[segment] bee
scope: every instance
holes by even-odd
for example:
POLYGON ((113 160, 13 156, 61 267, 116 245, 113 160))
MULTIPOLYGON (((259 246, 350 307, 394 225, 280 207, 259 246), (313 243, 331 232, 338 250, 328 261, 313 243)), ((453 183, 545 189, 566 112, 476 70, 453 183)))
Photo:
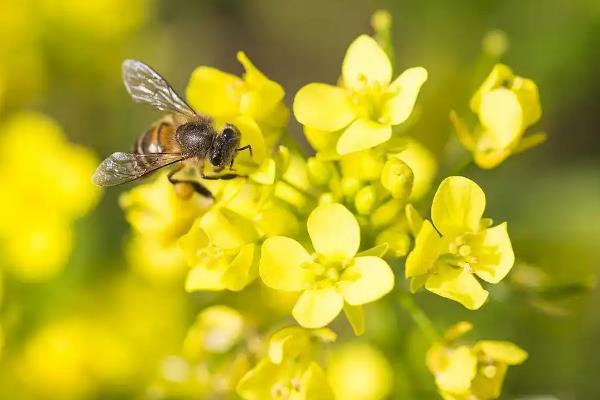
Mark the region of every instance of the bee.
POLYGON ((225 124, 222 129, 217 130, 212 119, 197 113, 181 98, 162 76, 143 62, 135 60, 124 60, 122 68, 124 85, 135 102, 148 104, 168 114, 137 139, 131 153, 115 152, 99 164, 92 179, 97 186, 113 186, 143 178, 160 169, 172 165, 177 165, 168 175, 169 181, 179 189, 178 194, 183 197, 191 196, 192 190, 206 197, 212 197, 212 193, 197 181, 175 179, 174 175, 187 164, 195 165, 203 179, 215 180, 219 179, 226 180, 243 176, 233 172, 219 173, 227 168, 232 171, 235 158, 240 151, 248 150, 252 157, 252 145, 240 147, 241 137, 240 131, 231 123, 225 124), (206 174, 204 165, 208 162, 212 166, 213 174, 206 174))

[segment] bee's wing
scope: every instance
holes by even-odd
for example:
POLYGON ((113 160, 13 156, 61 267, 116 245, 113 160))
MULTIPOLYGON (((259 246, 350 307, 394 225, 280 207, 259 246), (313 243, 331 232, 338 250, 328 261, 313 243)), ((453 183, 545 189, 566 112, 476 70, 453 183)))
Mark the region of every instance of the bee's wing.
POLYGON ((179 154, 161 153, 153 154, 138 154, 119 152, 115 152, 103 161, 96 170, 92 178, 93 182, 99 186, 112 186, 131 181, 144 176, 158 169, 185 159, 186 156, 179 154))
POLYGON ((160 110, 192 116, 197 115, 186 102, 181 99, 165 79, 160 76, 157 72, 147 65, 140 61, 134 60, 124 60, 122 67, 123 79, 126 88, 134 101, 146 103, 151 105, 160 110))

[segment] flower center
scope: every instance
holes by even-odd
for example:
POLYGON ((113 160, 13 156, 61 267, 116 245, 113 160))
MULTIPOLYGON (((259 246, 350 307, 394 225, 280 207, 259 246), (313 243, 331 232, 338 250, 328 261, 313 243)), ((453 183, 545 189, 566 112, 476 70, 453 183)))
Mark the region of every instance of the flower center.
POLYGON ((198 263, 200 263, 207 267, 216 266, 218 261, 229 255, 233 254, 235 252, 226 250, 216 246, 212 243, 208 245, 198 250, 197 250, 196 254, 198 258, 198 263))
POLYGON ((355 112, 359 117, 378 122, 382 124, 390 124, 390 117, 385 114, 385 106, 387 102, 392 96, 387 87, 378 82, 369 82, 365 77, 361 77, 361 86, 357 89, 353 90, 351 94, 351 101, 355 108, 355 112))
POLYGON ((442 256, 443 261, 448 264, 460 268, 462 268, 469 272, 473 272, 474 265, 478 262, 478 257, 474 255, 476 243, 471 234, 466 234, 457 237, 448 243, 448 253, 442 256))
POLYGON ((289 382, 280 382, 273 386, 272 390, 272 394, 274 399, 288 400, 296 393, 300 393, 302 388, 301 389, 300 381, 297 377, 293 377, 289 382))
POLYGON ((314 261, 305 263, 302 267, 309 270, 313 275, 315 284, 314 288, 323 288, 333 286, 340 280, 341 274, 347 266, 346 260, 338 260, 318 254, 314 256, 314 261))

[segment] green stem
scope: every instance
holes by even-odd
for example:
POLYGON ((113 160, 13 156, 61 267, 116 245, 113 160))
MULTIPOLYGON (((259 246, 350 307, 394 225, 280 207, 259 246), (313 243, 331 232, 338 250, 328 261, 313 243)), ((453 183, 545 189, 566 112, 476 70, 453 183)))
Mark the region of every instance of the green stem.
POLYGON ((432 342, 437 342, 441 340, 441 336, 440 334, 429 318, 425 313, 414 301, 412 295, 405 293, 400 295, 399 302, 402 307, 408 312, 417 326, 426 337, 432 342))

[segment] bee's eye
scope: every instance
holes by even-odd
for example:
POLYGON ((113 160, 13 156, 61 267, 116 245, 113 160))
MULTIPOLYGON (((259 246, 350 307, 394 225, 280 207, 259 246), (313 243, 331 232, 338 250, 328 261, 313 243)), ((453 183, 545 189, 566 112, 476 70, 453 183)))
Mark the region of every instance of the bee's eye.
POLYGON ((226 137, 226 138, 230 138, 235 136, 235 132, 233 128, 229 127, 227 127, 223 130, 222 135, 226 137))

